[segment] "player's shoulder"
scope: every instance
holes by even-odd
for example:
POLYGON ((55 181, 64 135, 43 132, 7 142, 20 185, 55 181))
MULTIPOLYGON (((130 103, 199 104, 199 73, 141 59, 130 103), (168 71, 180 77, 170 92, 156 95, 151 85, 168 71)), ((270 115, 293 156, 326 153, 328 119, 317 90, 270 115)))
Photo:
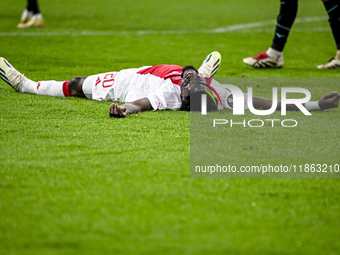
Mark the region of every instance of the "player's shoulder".
POLYGON ((161 64, 163 65, 159 65, 148 67, 139 71, 138 73, 143 75, 144 74, 149 74, 157 76, 161 78, 165 78, 165 79, 172 76, 180 76, 182 72, 183 68, 183 67, 177 65, 173 65, 161 64))

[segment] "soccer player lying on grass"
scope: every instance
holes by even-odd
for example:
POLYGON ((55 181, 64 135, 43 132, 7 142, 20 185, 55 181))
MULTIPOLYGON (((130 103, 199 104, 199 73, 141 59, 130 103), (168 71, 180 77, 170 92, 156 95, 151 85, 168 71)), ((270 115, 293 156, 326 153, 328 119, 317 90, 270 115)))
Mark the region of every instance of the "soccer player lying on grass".
MULTIPOLYGON (((232 104, 230 103, 231 93, 225 89, 221 90, 218 82, 211 78, 217 71, 221 61, 221 55, 215 51, 208 55, 198 70, 191 66, 183 67, 175 65, 161 65, 127 69, 116 72, 111 72, 83 77, 76 77, 68 81, 64 81, 60 82, 52 80, 35 82, 27 78, 13 67, 6 59, 0 57, 0 75, 2 79, 14 88, 18 92, 61 97, 68 96, 81 97, 101 101, 111 101, 125 103, 121 105, 113 102, 110 106, 110 117, 125 117, 130 114, 146 111, 170 109, 171 110, 200 111, 201 108, 200 103, 190 105, 190 101, 195 102, 200 102, 202 94, 207 93, 214 96, 219 95, 219 98, 213 98, 207 95, 207 110, 210 111, 228 109, 232 109, 232 104)), ((309 110, 321 110, 338 107, 340 95, 336 91, 324 96, 317 102, 310 102, 304 106, 309 110)), ((257 109, 270 109, 273 102, 269 99, 253 97, 253 106, 257 109)), ((287 110, 300 110, 294 105, 287 105, 287 110)), ((247 97, 245 94, 245 106, 247 106, 247 97)), ((277 110, 280 110, 280 102, 278 102, 277 110)))

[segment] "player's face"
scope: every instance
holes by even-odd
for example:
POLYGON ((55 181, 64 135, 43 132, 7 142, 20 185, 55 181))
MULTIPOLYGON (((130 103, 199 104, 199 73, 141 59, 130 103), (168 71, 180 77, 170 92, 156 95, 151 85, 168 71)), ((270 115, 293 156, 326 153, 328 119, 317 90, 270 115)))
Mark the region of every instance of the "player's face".
POLYGON ((185 99, 189 97, 190 95, 190 88, 189 84, 185 84, 187 85, 182 86, 184 85, 181 85, 181 100, 182 102, 186 100, 185 99))
POLYGON ((199 84, 197 83, 193 83, 189 82, 191 83, 181 83, 181 98, 182 102, 186 100, 190 97, 190 93, 197 91, 197 89, 199 86, 199 84))

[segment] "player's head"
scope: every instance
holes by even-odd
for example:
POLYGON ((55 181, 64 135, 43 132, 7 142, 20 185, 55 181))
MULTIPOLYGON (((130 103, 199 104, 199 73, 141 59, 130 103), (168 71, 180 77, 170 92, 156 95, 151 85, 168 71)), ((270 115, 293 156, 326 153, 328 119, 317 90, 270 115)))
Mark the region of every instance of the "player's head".
POLYGON ((188 66, 183 69, 182 75, 181 88, 181 98, 182 104, 180 110, 189 111, 200 111, 202 106, 201 105, 202 95, 206 94, 207 102, 207 111, 217 111, 217 99, 215 99, 214 94, 209 87, 205 79, 199 75, 196 69, 192 66, 188 66))

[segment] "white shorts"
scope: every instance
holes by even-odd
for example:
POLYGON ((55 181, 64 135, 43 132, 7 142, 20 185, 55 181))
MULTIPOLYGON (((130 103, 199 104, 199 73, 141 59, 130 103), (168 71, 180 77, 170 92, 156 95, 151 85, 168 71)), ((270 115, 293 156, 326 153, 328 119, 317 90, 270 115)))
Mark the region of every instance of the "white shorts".
POLYGON ((119 101, 119 99, 114 97, 114 91, 113 86, 115 83, 115 79, 114 79, 118 74, 118 72, 109 72, 107 73, 103 73, 95 75, 88 76, 85 80, 82 87, 84 93, 87 98, 99 101, 119 101))

